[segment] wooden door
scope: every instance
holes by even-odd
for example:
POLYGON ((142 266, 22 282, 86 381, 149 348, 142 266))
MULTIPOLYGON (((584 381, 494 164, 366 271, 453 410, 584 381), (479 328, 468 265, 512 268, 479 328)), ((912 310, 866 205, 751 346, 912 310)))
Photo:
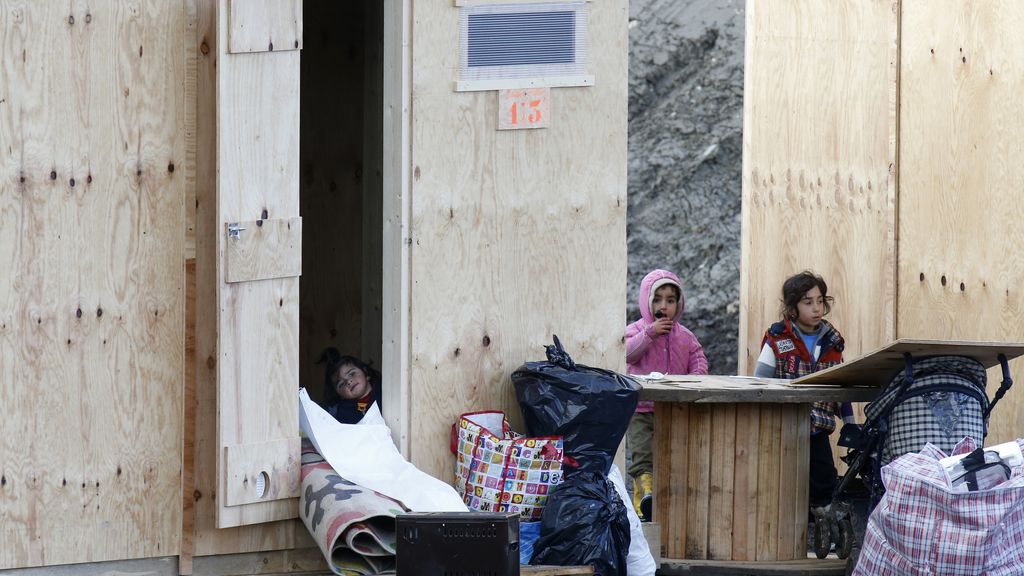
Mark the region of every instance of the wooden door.
POLYGON ((222 528, 297 517, 299 485, 298 389, 299 329, 299 275, 301 271, 301 219, 299 215, 299 62, 302 36, 301 0, 218 0, 217 118, 218 312, 217 358, 218 394, 218 467, 217 526, 222 528))

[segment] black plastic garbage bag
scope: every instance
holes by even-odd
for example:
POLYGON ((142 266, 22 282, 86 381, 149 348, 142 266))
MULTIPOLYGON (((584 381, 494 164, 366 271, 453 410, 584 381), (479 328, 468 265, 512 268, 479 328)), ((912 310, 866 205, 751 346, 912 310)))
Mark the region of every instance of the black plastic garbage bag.
MULTIPOLYGON (((546 346, 547 361, 526 363, 512 373, 512 379, 529 434, 533 436, 563 436, 565 454, 575 460, 578 466, 575 471, 592 471, 607 474, 638 402, 640 386, 630 378, 612 371, 575 364, 555 336, 553 346, 546 346)), ((570 475, 576 472, 569 466, 564 469, 570 475)))
POLYGON ((630 529, 625 506, 611 481, 602 473, 590 472, 578 472, 554 488, 542 513, 540 535, 535 545, 531 564, 567 566, 592 565, 596 576, 627 576, 627 556, 630 545, 630 529))

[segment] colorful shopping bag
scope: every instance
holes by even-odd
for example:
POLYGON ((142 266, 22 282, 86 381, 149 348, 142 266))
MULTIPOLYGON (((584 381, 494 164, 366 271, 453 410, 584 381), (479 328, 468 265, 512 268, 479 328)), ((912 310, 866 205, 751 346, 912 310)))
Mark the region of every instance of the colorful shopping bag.
POLYGON ((471 510, 518 513, 523 521, 539 520, 550 489, 562 481, 563 441, 561 437, 523 437, 511 431, 504 413, 497 411, 464 413, 453 427, 452 448, 456 455, 455 476, 455 487, 471 510))

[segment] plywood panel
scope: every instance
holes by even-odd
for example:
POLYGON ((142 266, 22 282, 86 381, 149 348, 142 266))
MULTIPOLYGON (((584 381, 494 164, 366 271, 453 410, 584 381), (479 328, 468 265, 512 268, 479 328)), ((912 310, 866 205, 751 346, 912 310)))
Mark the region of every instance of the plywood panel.
POLYGON ((544 130, 497 132, 497 99, 493 93, 453 93, 458 54, 457 9, 447 2, 413 3, 411 179, 411 389, 412 421, 410 454, 415 465, 439 477, 450 479, 453 461, 444 438, 459 412, 489 408, 518 413, 509 376, 523 361, 540 359, 553 334, 558 334, 576 362, 624 370, 626 246, 627 1, 615 0, 590 6, 590 57, 598 82, 592 87, 551 90, 552 127, 544 130))
MULTIPOLYGON (((299 215, 299 51, 280 51, 255 54, 229 54, 225 51, 228 29, 226 18, 218 19, 217 104, 217 221, 222 224, 257 219, 293 218, 299 215)), ((218 398, 218 448, 298 437, 299 335, 299 278, 291 277, 230 284, 218 282, 217 376, 218 398)), ((230 507, 220 498, 217 516, 218 527, 229 527, 297 517, 297 499, 275 500, 230 507)), ((222 265, 228 239, 226 233, 214 233, 218 240, 218 266, 222 265)), ((218 15, 226 15, 228 0, 219 0, 218 15)), ((227 473, 221 473, 219 494, 225 494, 227 473)), ((218 467, 223 472, 225 464, 223 452, 218 467)))
MULTIPOLYGON (((1018 33, 1024 23, 1024 4, 1010 1, 975 3, 959 0, 937 1, 907 0, 903 2, 900 121, 901 132, 898 325, 900 338, 971 339, 1005 341, 1024 341, 1024 268, 1016 255, 1024 239, 1021 223, 1024 211, 1020 193, 1024 169, 1019 161, 1023 151, 1024 116, 1015 104, 1024 86, 1019 66, 1024 56, 1024 38, 1018 33)), ((993 411, 988 443, 1004 442, 1020 436, 1024 417, 1024 396, 1013 390, 993 411)), ((992 394, 999 380, 998 370, 990 371, 992 394)), ((1024 361, 1011 363, 1017 375, 1024 372, 1024 361)))
POLYGON ((195 325, 196 352, 194 486, 188 494, 193 500, 195 556, 205 556, 290 548, 296 546, 297 534, 307 533, 299 521, 283 521, 226 529, 216 528, 217 490, 217 391, 216 387, 217 357, 216 349, 217 315, 217 240, 222 224, 216 220, 216 75, 217 45, 216 0, 195 0, 198 23, 194 40, 197 54, 196 105, 196 312, 195 325))
POLYGON ((178 554, 181 524, 180 483, 184 346, 184 173, 174 169, 185 164, 185 10, 181 3, 115 1, 102 3, 0 1, 0 270, 0 385, 0 543, 0 569, 178 554))
POLYGON ((369 34, 363 26, 367 2, 338 2, 331 0, 305 0, 304 11, 308 22, 304 25, 311 41, 303 48, 300 140, 302 169, 300 192, 304 229, 303 255, 304 269, 300 291, 300 379, 316 400, 322 397, 323 366, 316 364, 326 346, 336 347, 344 354, 380 361, 380 357, 363 353, 363 284, 369 281, 367 267, 380 264, 379 256, 364 253, 364 240, 372 232, 363 228, 366 211, 363 207, 364 185, 374 174, 364 162, 363 145, 364 124, 369 122, 364 103, 364 46, 369 34))
POLYGON ((836 302, 830 318, 846 337, 846 356, 853 357, 894 339, 895 160, 898 5, 894 0, 843 0, 827 2, 803 2, 799 0, 751 0, 747 5, 744 119, 743 201, 739 372, 751 373, 765 329, 778 318, 783 279, 806 268, 823 275, 836 302))
POLYGON ((293 50, 302 48, 303 32, 303 0, 228 0, 228 30, 229 52, 234 53, 293 50))
POLYGON ((225 281, 229 283, 300 276, 302 271, 301 247, 302 243, 302 217, 291 217, 229 223, 225 224, 225 231, 230 239, 225 245, 225 281))

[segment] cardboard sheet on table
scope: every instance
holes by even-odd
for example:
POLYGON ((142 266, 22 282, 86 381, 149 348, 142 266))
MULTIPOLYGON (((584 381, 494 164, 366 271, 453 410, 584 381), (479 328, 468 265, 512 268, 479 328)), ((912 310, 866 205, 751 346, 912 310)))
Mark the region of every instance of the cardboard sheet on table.
MULTIPOLYGON (((376 405, 372 405, 360 423, 352 425, 340 423, 310 398, 305 389, 300 389, 300 426, 317 450, 341 477, 360 486, 371 489, 399 501, 412 511, 423 512, 466 511, 466 506, 453 487, 421 471, 404 459, 392 442, 390 431, 376 405)), ((438 442, 447 442, 448 438, 440 438, 438 442)))

